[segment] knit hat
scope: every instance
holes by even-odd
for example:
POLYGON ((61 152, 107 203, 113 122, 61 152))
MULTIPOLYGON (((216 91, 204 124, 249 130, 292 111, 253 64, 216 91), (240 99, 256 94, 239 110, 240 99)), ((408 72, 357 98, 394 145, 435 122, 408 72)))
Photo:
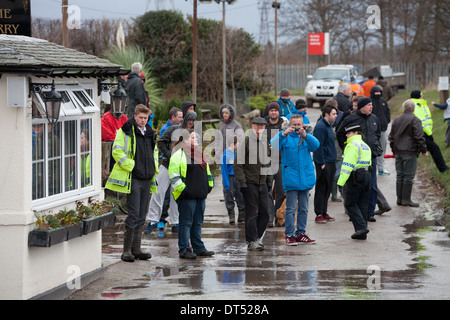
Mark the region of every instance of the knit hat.
POLYGON ((368 104, 372 102, 373 101, 369 98, 362 98, 358 100, 357 104, 357 108, 360 109, 367 105, 368 104))
POLYGON ((420 98, 422 94, 420 90, 414 90, 412 91, 411 92, 411 96, 409 97, 416 99, 420 99, 420 98))
POLYGON ((278 103, 276 102, 271 102, 267 107, 267 111, 270 111, 272 109, 277 109, 275 110, 280 111, 280 107, 278 103))
POLYGON ((285 88, 281 90, 280 96, 282 97, 286 97, 290 96, 290 94, 289 89, 285 88))
POLYGON ((295 108, 298 109, 306 108, 307 106, 307 105, 306 101, 302 99, 297 99, 299 100, 296 100, 295 104, 295 108))

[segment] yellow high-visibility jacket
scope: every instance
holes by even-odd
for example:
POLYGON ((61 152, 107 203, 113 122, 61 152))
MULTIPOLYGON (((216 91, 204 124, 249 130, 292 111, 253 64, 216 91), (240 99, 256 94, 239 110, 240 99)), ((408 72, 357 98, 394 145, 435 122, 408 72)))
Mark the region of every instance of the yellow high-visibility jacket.
POLYGON ((411 99, 415 104, 415 106, 414 115, 421 120, 422 126, 424 133, 431 137, 432 133, 432 129, 433 123, 430 110, 425 99, 419 99, 411 98, 411 99))
POLYGON ((350 175, 354 170, 361 168, 367 169, 371 167, 371 163, 372 155, 370 147, 363 141, 361 135, 354 135, 347 140, 347 144, 344 151, 343 157, 343 161, 337 185, 344 186, 350 175))
MULTIPOLYGON (((185 181, 186 177, 187 169, 187 159, 184 151, 181 148, 173 154, 170 159, 170 162, 168 170, 169 177, 171 184, 174 189, 172 193, 176 201, 182 192, 186 187, 185 181)), ((209 187, 214 188, 214 180, 210 170, 209 163, 206 167, 207 172, 208 182, 209 187)))
MULTIPOLYGON (((136 141, 135 130, 134 126, 132 126, 132 130, 133 136, 125 134, 122 128, 118 130, 112 149, 112 155, 116 162, 110 175, 106 183, 105 188, 110 190, 128 194, 131 192, 131 187, 132 171, 135 165, 134 157, 136 152, 136 144, 132 141, 136 141)), ((155 165, 155 173, 151 180, 151 184, 150 193, 157 193, 156 176, 158 173, 158 169, 155 165)))

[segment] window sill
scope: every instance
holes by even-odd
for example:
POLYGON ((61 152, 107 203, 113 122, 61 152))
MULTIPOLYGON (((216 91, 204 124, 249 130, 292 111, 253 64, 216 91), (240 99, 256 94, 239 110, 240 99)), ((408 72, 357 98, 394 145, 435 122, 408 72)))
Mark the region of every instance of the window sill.
POLYGON ((54 200, 45 199, 41 200, 36 200, 36 203, 32 203, 32 210, 38 212, 57 208, 69 204, 73 204, 75 207, 75 202, 79 200, 87 199, 90 197, 95 197, 100 195, 102 191, 96 190, 86 192, 82 193, 77 193, 60 199, 54 200))

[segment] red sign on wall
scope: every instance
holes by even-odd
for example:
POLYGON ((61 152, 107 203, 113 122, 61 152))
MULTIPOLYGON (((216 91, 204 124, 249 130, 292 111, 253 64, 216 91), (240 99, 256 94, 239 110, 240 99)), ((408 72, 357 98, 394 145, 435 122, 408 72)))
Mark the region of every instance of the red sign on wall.
POLYGON ((311 55, 328 55, 329 53, 329 33, 309 33, 308 36, 308 54, 311 55))

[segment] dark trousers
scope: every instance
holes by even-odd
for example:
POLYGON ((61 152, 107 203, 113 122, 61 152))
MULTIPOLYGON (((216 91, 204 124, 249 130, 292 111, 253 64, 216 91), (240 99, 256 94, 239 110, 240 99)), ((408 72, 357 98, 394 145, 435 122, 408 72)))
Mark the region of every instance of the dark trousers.
POLYGON ((144 180, 132 178, 131 185, 131 192, 127 196, 127 202, 128 214, 125 220, 125 226, 132 229, 143 226, 145 222, 146 218, 149 200, 150 192, 150 180, 144 180))
POLYGON ((427 149, 430 153, 434 161, 436 166, 440 172, 445 172, 447 168, 447 166, 443 157, 440 149, 438 145, 435 143, 432 135, 428 136, 429 135, 425 134, 424 135, 426 142, 427 149))
POLYGON ((335 162, 325 163, 325 166, 322 170, 321 166, 323 165, 314 162, 315 166, 316 176, 316 181, 314 199, 314 210, 317 215, 322 215, 327 214, 328 199, 331 193, 334 177, 336 170, 336 166, 335 162))
POLYGON ((372 166, 370 176, 371 176, 370 183, 370 190, 368 208, 368 215, 370 216, 374 216, 375 214, 375 210, 377 203, 378 194, 377 179, 377 158, 373 156, 372 161, 372 166))
POLYGON ((283 188, 282 177, 282 173, 281 168, 280 168, 277 173, 273 175, 273 187, 275 190, 275 198, 274 200, 273 198, 273 194, 272 190, 268 190, 269 201, 268 205, 269 209, 269 221, 273 221, 276 215, 276 211, 280 208, 285 198, 286 198, 285 193, 283 188), (274 202, 275 199, 275 203, 274 202))
POLYGON ((234 175, 233 176, 229 176, 229 185, 230 185, 228 190, 223 189, 223 192, 225 200, 225 206, 228 212, 229 213, 234 210, 235 206, 235 202, 237 206, 239 211, 241 211, 245 209, 245 205, 243 196, 241 192, 240 191, 240 184, 239 182, 234 175))
POLYGON ((244 195, 245 205, 245 234, 247 243, 255 241, 259 239, 263 235, 266 228, 269 220, 268 205, 268 190, 266 184, 259 185, 247 183, 247 189, 244 195))
POLYGON ((353 172, 345 184, 346 188, 346 195, 344 201, 344 205, 347 210, 349 216, 354 227, 354 231, 361 231, 367 229, 368 211, 368 204, 369 196, 371 189, 371 178, 369 172, 365 172, 363 181, 359 182, 354 181, 353 176, 353 172))

